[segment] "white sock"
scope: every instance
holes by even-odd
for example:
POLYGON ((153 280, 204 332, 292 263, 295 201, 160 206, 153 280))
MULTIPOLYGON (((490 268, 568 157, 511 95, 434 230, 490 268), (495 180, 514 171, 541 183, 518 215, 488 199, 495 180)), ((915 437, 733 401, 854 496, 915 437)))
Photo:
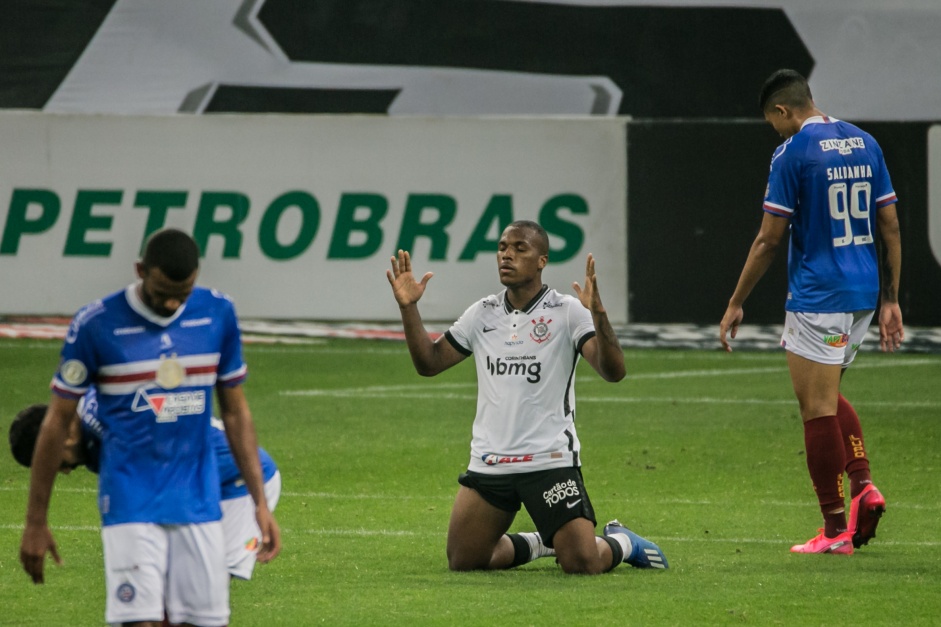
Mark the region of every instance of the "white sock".
POLYGON ((521 537, 526 541, 530 548, 531 554, 531 561, 539 558, 552 556, 556 555, 554 549, 545 546, 539 533, 537 532, 523 532, 518 534, 521 537))
POLYGON ((631 556, 632 548, 632 543, 629 537, 623 533, 614 533, 607 536, 609 538, 613 539, 621 546, 623 553, 623 560, 627 560, 631 556))

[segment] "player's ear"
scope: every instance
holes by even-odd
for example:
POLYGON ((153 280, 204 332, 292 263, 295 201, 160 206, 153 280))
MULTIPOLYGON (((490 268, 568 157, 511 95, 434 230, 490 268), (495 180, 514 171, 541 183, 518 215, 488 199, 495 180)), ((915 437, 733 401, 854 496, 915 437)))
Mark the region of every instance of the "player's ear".
POLYGON ((547 265, 548 261, 548 255, 542 255, 539 257, 538 264, 538 269, 541 270, 547 265))
POLYGON ((146 275, 146 269, 143 262, 139 261, 135 263, 135 268, 138 278, 144 279, 146 275))

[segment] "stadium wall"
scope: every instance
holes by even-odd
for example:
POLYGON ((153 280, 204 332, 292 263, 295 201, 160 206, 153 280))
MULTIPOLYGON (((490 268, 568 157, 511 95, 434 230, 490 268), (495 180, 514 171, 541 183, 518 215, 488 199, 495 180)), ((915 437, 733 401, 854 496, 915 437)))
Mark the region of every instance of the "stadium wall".
MULTIPOLYGON (((0 111, 0 173, 0 289, 5 295, 0 314, 65 314, 133 279, 133 263, 147 234, 165 225, 192 232, 205 253, 202 281, 234 296, 243 316, 278 319, 397 320, 384 274, 390 255, 399 248, 411 249, 417 271, 437 274, 422 307, 428 319, 453 320, 472 299, 498 289, 492 258, 502 225, 514 219, 537 219, 550 231, 552 261, 545 279, 562 290, 583 277, 586 253, 596 255, 606 302, 614 322, 712 324, 720 317, 762 217, 761 204, 769 160, 778 139, 764 123, 753 121, 663 121, 616 118, 396 118, 380 116, 96 116, 0 111)), ((909 324, 941 327, 941 127, 918 123, 862 124, 880 139, 899 195, 904 257, 901 300, 909 324)), ((779 323, 787 284, 783 253, 748 302, 748 318, 753 323, 779 323)))
MULTIPOLYGON (((792 67, 808 75, 816 101, 829 114, 861 124, 882 142, 898 194, 904 247, 902 301, 908 324, 941 326, 941 131, 928 129, 941 121, 941 4, 936 0, 610 0, 394 0, 378 3, 367 0, 78 0, 9 0, 0 9, 0 109, 127 116, 227 117, 233 114, 362 114, 395 117, 631 117, 628 161, 625 212, 600 230, 628 235, 617 288, 618 316, 636 322, 716 323, 761 219, 759 203, 775 138, 754 108, 761 80, 776 68, 792 67)), ((445 260, 431 259, 433 237, 406 230, 406 239, 428 247, 429 266, 440 270, 436 284, 456 273, 488 280, 461 256, 476 227, 460 221, 504 216, 509 205, 515 216, 538 216, 549 199, 550 184, 516 198, 512 184, 480 193, 499 159, 446 154, 451 161, 470 168, 453 188, 443 170, 429 168, 427 189, 333 187, 334 197, 322 197, 316 171, 295 187, 313 190, 321 220, 310 246, 291 245, 290 217, 303 209, 269 208, 277 193, 257 183, 271 197, 248 196, 244 227, 278 212, 277 235, 265 240, 243 233, 239 252, 261 251, 258 269, 244 268, 229 279, 235 235, 212 232, 212 221, 200 223, 210 259, 219 261, 222 282, 236 294, 253 280, 264 286, 265 310, 291 311, 255 273, 268 276, 276 269, 299 290, 317 286, 308 274, 284 272, 302 259, 326 259, 335 240, 330 222, 356 202, 371 203, 359 208, 346 227, 389 206, 379 231, 348 231, 345 252, 395 248, 408 215, 446 215, 455 204, 445 260)), ((44 234, 7 235, 6 253, 0 251, 0 270, 25 268, 27 278, 51 268, 97 294, 113 285, 112 274, 83 272, 74 251, 100 250, 111 229, 160 214, 151 204, 180 202, 180 196, 140 194, 114 177, 109 193, 57 198, 62 212, 85 211, 94 228, 73 231, 63 216, 44 234), (46 267, 46 257, 20 263, 9 251, 15 239, 21 252, 35 242, 70 262, 46 267)), ((226 199, 215 191, 243 193, 236 183, 208 190, 180 164, 203 153, 183 143, 172 153, 166 180, 152 172, 140 180, 185 195, 184 207, 166 205, 167 221, 187 219, 226 199)), ((779 324, 785 289, 783 254, 748 303, 750 322, 779 324)), ((575 228, 595 236, 585 216, 614 210, 610 204, 591 205, 587 213, 560 207, 555 244, 568 254, 575 228)), ((19 311, 37 302, 45 312, 66 295, 6 296, 0 312, 19 311)), ((342 315, 319 297, 297 297, 310 316, 342 315)), ((239 184, 265 172, 226 154, 239 184)), ((149 222, 112 246, 132 257, 149 222)), ((360 161, 332 160, 296 153, 329 173, 336 162, 356 169, 360 161)), ((383 318, 391 314, 375 304, 341 317, 383 318)), ((13 191, 0 176, 2 211, 10 211, 13 191)), ((34 139, 14 133, 6 152, 34 139)), ((451 306, 434 307, 435 313, 450 318, 451 306)), ((488 147, 495 156, 502 148, 502 136, 488 147)), ((21 277, 2 285, 35 286, 21 277)), ((28 185, 39 174, 28 173, 16 183, 28 185)), ((266 154, 267 162, 280 164, 277 150, 266 154)), ((543 143, 541 153, 568 149, 543 143)), ((517 180, 535 181, 524 167, 517 180)), ((111 168, 129 165, 109 156, 111 168)), ((196 172, 211 172, 204 159, 196 172)), ((563 285, 572 277, 549 278, 563 285)))

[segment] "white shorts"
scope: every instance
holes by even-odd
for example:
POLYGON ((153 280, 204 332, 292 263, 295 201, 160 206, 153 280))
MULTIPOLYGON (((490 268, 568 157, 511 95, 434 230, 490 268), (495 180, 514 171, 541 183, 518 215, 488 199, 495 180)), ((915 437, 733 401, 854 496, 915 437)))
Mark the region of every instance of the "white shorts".
POLYGON ((823 364, 849 366, 855 358, 858 350, 863 341, 874 313, 873 310, 845 313, 818 313, 786 312, 785 328, 781 340, 781 345, 787 350, 812 361, 823 364))
MULTIPOLYGON (((220 503, 223 515, 222 521, 226 548, 226 567, 230 575, 246 580, 251 578, 256 559, 257 550, 261 542, 261 533, 256 521, 254 503, 250 494, 245 496, 224 500, 220 503)), ((276 472, 264 485, 265 496, 269 510, 273 512, 279 500, 281 489, 281 472, 276 472)))
POLYGON ((225 548, 221 521, 188 525, 160 525, 148 523, 132 523, 102 527, 107 598, 106 603, 106 622, 113 624, 138 621, 163 621, 165 609, 171 623, 189 623, 206 627, 220 627, 229 623, 229 577, 225 567, 225 548))

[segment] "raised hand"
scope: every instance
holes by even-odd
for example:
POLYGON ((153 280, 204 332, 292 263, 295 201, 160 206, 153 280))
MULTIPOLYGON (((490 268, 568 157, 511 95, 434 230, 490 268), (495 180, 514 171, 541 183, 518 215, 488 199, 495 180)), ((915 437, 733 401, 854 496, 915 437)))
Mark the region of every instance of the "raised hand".
POLYGON ((426 272, 420 282, 416 281, 412 271, 410 256, 407 251, 399 250, 397 256, 391 257, 392 269, 386 271, 387 279, 392 287, 394 296, 400 307, 406 307, 416 303, 420 300, 433 273, 426 272))
POLYGON ((600 294, 597 285, 597 277, 595 271, 595 262, 592 254, 588 253, 586 266, 585 289, 581 288, 577 281, 573 283, 573 288, 582 305, 594 313, 605 313, 606 311, 601 301, 600 294))

